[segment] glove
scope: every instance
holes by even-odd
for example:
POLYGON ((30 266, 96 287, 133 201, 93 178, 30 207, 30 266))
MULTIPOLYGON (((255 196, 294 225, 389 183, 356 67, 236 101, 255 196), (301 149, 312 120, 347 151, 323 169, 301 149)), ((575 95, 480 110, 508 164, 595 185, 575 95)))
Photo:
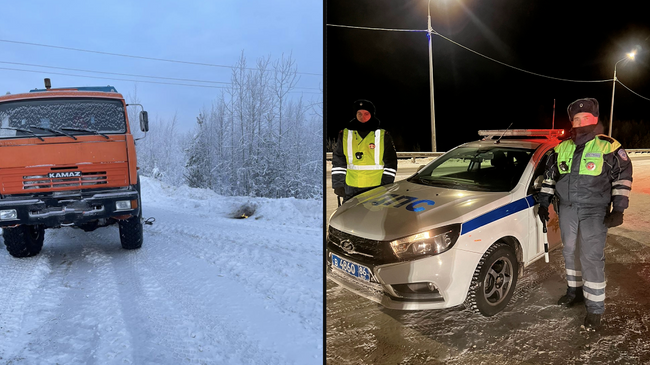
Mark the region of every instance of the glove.
POLYGON ((335 194, 341 197, 345 197, 345 191, 344 187, 338 187, 334 189, 335 194))
POLYGON ((549 216, 548 207, 545 207, 540 205, 538 211, 538 213, 539 217, 543 224, 548 221, 549 221, 549 216))
POLYGON ((624 213, 621 211, 617 211, 615 210, 610 213, 606 214, 605 218, 603 223, 609 228, 615 227, 620 225, 623 223, 623 219, 624 213))

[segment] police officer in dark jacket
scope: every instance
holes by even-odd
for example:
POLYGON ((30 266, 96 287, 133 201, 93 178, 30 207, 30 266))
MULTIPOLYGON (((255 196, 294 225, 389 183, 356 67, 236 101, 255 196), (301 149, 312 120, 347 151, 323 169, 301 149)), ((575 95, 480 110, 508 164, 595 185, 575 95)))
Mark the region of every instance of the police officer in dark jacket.
POLYGON ((597 132, 602 128, 598 122, 599 110, 598 100, 591 98, 577 100, 569 105, 567 110, 572 123, 571 138, 562 142, 554 148, 547 165, 541 191, 539 195, 539 217, 544 222, 549 220, 548 208, 554 195, 559 199, 559 218, 568 287, 566 294, 559 299, 558 305, 569 307, 576 303, 585 302, 587 313, 584 324, 588 330, 594 330, 600 326, 604 305, 606 281, 604 267, 606 237, 608 228, 623 224, 624 211, 628 206, 632 182, 632 164, 626 152, 616 140, 597 132))
POLYGON ((353 103, 356 117, 349 122, 344 130, 339 133, 337 143, 333 152, 332 163, 332 187, 337 195, 344 198, 344 202, 356 195, 381 185, 392 183, 395 178, 397 170, 397 154, 391 137, 384 129, 380 129, 380 122, 375 115, 375 106, 369 100, 358 100, 353 103))

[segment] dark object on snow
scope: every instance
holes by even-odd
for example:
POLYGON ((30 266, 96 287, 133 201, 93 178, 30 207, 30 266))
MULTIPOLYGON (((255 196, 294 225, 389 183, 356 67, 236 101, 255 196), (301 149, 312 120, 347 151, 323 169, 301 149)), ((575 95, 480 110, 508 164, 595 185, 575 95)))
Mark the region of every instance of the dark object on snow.
POLYGON ((255 213, 256 209, 255 205, 250 203, 246 203, 233 213, 232 218, 239 219, 243 219, 247 218, 251 216, 255 213))

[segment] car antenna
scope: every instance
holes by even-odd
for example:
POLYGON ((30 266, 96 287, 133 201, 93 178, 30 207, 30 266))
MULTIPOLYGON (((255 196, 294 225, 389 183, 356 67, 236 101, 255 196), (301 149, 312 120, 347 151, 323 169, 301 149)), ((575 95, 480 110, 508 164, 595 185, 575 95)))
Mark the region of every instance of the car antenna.
POLYGON ((513 123, 512 121, 510 124, 499 138, 495 143, 495 144, 499 144, 500 142, 500 141, 505 134, 512 125, 513 123))

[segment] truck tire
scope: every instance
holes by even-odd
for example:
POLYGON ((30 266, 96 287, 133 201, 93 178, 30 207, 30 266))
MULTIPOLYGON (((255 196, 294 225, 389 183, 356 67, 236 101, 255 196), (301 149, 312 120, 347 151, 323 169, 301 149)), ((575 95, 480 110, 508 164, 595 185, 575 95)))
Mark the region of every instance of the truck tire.
POLYGON ((506 244, 501 242, 497 242, 488 249, 481 258, 473 275, 465 303, 465 307, 476 313, 479 313, 487 317, 495 315, 505 308, 514 293, 518 277, 518 263, 515 255, 511 247, 506 244))
POLYGON ((138 213, 135 215, 125 220, 118 221, 121 245, 123 249, 137 249, 141 248, 143 241, 142 204, 141 206, 140 189, 140 180, 138 175, 138 179, 136 189, 138 192, 138 213))
POLYGON ((45 229, 43 225, 22 225, 12 228, 3 228, 3 238, 8 252, 14 257, 18 258, 35 256, 40 252, 43 246, 45 229))

